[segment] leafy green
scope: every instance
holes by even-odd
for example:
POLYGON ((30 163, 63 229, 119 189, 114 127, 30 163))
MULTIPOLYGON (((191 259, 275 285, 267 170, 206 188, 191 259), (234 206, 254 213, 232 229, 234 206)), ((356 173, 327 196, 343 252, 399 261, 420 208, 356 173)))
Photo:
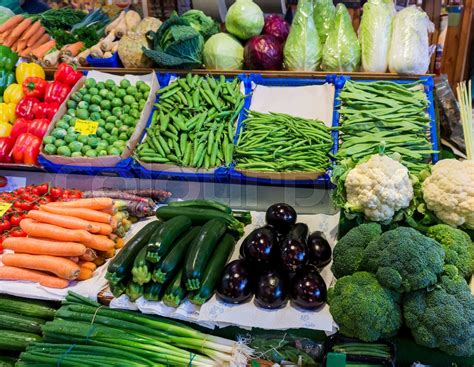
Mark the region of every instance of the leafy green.
POLYGON ((51 9, 39 14, 32 17, 33 21, 39 20, 48 33, 51 33, 51 31, 61 29, 65 31, 69 30, 76 24, 82 21, 86 17, 86 13, 82 11, 69 8, 62 8, 58 9, 51 9))
POLYGON ((215 34, 219 33, 220 29, 219 28, 219 24, 213 19, 200 10, 193 9, 183 13, 182 17, 186 19, 190 22, 190 25, 204 37, 204 40, 206 40, 215 34))
POLYGON ((207 40, 204 46, 203 56, 204 64, 207 69, 236 70, 242 69, 244 61, 244 48, 236 38, 229 34, 225 33, 218 33, 207 40))
POLYGON ((324 45, 329 34, 329 31, 334 27, 334 23, 335 19, 336 9, 333 3, 333 0, 315 0, 314 5, 314 10, 313 12, 314 20, 318 33, 322 45, 324 45))

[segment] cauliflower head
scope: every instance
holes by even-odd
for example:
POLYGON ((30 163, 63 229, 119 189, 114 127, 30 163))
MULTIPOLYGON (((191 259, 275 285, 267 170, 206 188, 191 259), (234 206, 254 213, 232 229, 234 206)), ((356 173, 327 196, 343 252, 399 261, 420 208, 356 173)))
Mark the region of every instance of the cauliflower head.
POLYGON ((414 194, 413 187, 409 176, 409 172, 407 168, 395 160, 385 155, 374 155, 366 162, 359 164, 348 173, 345 182, 346 196, 347 202, 345 208, 357 212, 363 212, 368 220, 377 222, 390 221, 398 210, 406 208, 409 206, 414 194))
POLYGON ((463 226, 470 229, 474 229, 474 161, 460 161, 453 159, 447 159, 440 161, 433 166, 431 175, 423 182, 423 197, 427 207, 430 210, 443 222, 452 226, 463 226))

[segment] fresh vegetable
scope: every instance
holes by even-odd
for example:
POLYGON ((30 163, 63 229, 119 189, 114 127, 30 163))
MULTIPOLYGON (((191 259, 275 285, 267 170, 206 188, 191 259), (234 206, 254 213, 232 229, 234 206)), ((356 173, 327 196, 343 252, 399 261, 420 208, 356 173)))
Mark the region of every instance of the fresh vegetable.
POLYGON ((258 70, 279 70, 282 68, 283 58, 283 48, 278 39, 271 35, 262 35, 258 36, 255 36, 248 40, 245 46, 244 55, 245 65, 247 69, 258 70))
POLYGON ((219 32, 219 23, 212 18, 208 16, 203 12, 199 10, 195 9, 191 9, 182 14, 182 18, 188 20, 191 26, 203 36, 204 40, 208 39, 215 34, 219 32))
POLYGON ((140 250, 135 258, 131 272, 133 276, 133 282, 142 285, 149 282, 151 279, 152 274, 151 273, 151 264, 147 262, 146 258, 148 250, 146 246, 140 250))
POLYGON ((217 298, 227 303, 238 304, 246 302, 251 298, 254 287, 255 280, 251 270, 250 265, 245 259, 238 259, 240 260, 235 260, 227 264, 223 271, 223 274, 216 290, 217 298))
POLYGON ((6 103, 10 103, 17 104, 24 96, 24 94, 23 89, 21 85, 16 83, 13 83, 8 86, 3 93, 3 101, 6 103))
POLYGON ((402 315, 398 304, 399 296, 395 293, 381 286, 374 275, 366 272, 357 272, 349 276, 344 276, 337 281, 334 287, 328 290, 328 297, 329 309, 335 321, 339 327, 339 331, 344 335, 357 338, 364 341, 370 342, 375 341, 381 338, 388 337, 395 335, 399 329, 402 323, 402 315))
MULTIPOLYGON (((117 51, 121 61, 124 67, 131 68, 145 68, 153 66, 153 61, 144 54, 143 48, 149 48, 149 43, 146 35, 133 33, 128 34, 123 36, 118 43, 118 47, 117 51)), ((156 31, 156 29, 152 31, 156 31)))
POLYGON ((306 242, 309 230, 307 225, 303 223, 296 223, 291 229, 280 244, 279 251, 279 257, 283 270, 287 272, 295 272, 302 269, 307 263, 309 259, 309 251, 306 242))
POLYGON ((226 205, 216 201, 212 200, 195 199, 195 200, 178 201, 170 202, 167 206, 176 207, 180 207, 185 208, 190 207, 206 209, 213 209, 221 211, 228 214, 232 214, 232 209, 226 205))
POLYGON ((144 286, 144 292, 143 297, 148 301, 159 301, 161 300, 164 286, 162 283, 150 282, 144 286))
POLYGON ((166 306, 177 308, 183 300, 186 294, 186 289, 183 285, 185 284, 182 283, 184 270, 182 271, 178 271, 167 287, 164 294, 163 298, 163 302, 166 306))
POLYGON ((45 79, 45 73, 43 69, 40 65, 33 63, 20 63, 17 67, 15 71, 17 83, 21 85, 23 85, 24 81, 29 77, 38 77, 42 79, 45 79))
POLYGON ((328 35, 335 25, 336 9, 332 0, 315 0, 314 3, 313 13, 314 21, 322 47, 325 45, 328 35))
POLYGON ((86 208, 96 210, 102 210, 113 207, 113 199, 108 197, 102 197, 98 198, 89 198, 79 199, 71 201, 50 203, 49 205, 52 206, 68 208, 86 208))
POLYGON ((0 103, 0 121, 5 122, 14 123, 16 120, 16 114, 15 110, 16 108, 16 104, 12 103, 0 103))
POLYGON ((71 89, 71 87, 58 81, 54 81, 50 83, 49 83, 45 91, 44 101, 47 102, 54 102, 60 104, 66 99, 71 89))
POLYGON ((30 317, 35 318, 47 320, 52 320, 55 314, 56 310, 50 306, 50 304, 44 301, 35 300, 29 299, 24 299, 16 297, 6 295, 2 295, 2 297, 0 300, 0 311, 13 313, 30 317))
POLYGON ((140 284, 133 281, 134 280, 129 280, 129 281, 125 290, 125 292, 131 302, 135 302, 144 292, 144 290, 143 285, 140 284))
POLYGON ((2 331, 7 330, 11 330, 24 332, 28 332, 36 334, 41 334, 41 327, 46 321, 38 318, 34 318, 21 315, 11 312, 0 311, 0 327, 2 331))
POLYGON ((276 248, 279 244, 277 234, 273 227, 262 227, 254 230, 245 238, 241 245, 240 254, 247 259, 257 264, 267 264, 271 262, 276 248))
POLYGON ((331 260, 331 256, 332 252, 331 248, 328 242, 323 233, 319 231, 314 231, 316 232, 311 233, 307 241, 309 259, 309 263, 317 267, 317 268, 321 268, 329 264, 331 260))
POLYGON ((54 75, 54 79, 55 81, 68 86, 71 88, 75 86, 75 85, 84 75, 79 71, 75 70, 72 66, 65 63, 61 63, 58 67, 54 75))
POLYGON ((244 49, 239 41, 231 35, 226 33, 217 33, 208 39, 204 45, 203 54, 203 61, 205 69, 230 70, 239 70, 243 68, 244 60, 244 49))
POLYGON ((64 216, 68 215, 85 220, 96 222, 104 223, 108 224, 112 222, 112 215, 108 214, 95 210, 84 208, 71 208, 57 207, 45 205, 40 207, 40 210, 60 215, 64 215, 64 216))
POLYGON ((243 40, 247 40, 254 36, 258 35, 261 33, 264 26, 264 15, 260 7, 251 0, 238 0, 228 9, 225 20, 226 30, 233 35, 243 40))
POLYGON ((70 242, 59 242, 33 238, 19 238, 11 237, 5 239, 1 245, 5 248, 13 251, 16 253, 21 253, 41 255, 62 256, 68 257, 71 256, 83 256, 86 252, 86 247, 80 243, 70 242))
POLYGON ((263 30, 263 34, 270 35, 274 36, 282 45, 285 42, 288 36, 290 29, 290 25, 284 20, 282 16, 276 14, 272 14, 265 17, 265 21, 263 30))
POLYGON ((43 286, 53 288, 65 288, 69 286, 69 281, 64 279, 59 278, 55 276, 51 276, 39 271, 32 270, 9 266, 0 266, 0 280, 28 281, 31 282, 38 283, 43 286))
POLYGON ((298 1, 298 5, 289 34, 284 47, 284 66, 287 70, 300 71, 315 71, 319 66, 322 57, 320 40, 313 17, 313 0, 298 1))
POLYGON ((324 280, 316 269, 308 266, 307 268, 300 270, 291 281, 291 297, 292 303, 301 308, 307 310, 315 310, 322 306, 326 302, 327 290, 324 280))
POLYGON ((38 165, 37 158, 39 154, 39 150, 41 145, 41 138, 38 137, 30 133, 22 133, 17 139, 12 149, 12 154, 13 158, 16 163, 22 163, 30 165, 38 165))
POLYGON ((33 210, 28 212, 27 217, 43 223, 55 224, 64 228, 73 229, 80 229, 85 230, 92 233, 96 233, 100 232, 101 228, 88 221, 78 218, 70 216, 65 216, 49 213, 45 211, 33 210))
POLYGON ((265 221, 276 230, 279 234, 287 234, 291 228, 296 222, 297 216, 295 209, 291 206, 287 204, 283 203, 278 203, 270 206, 267 210, 265 216, 265 221))
MULTIPOLYGON (((392 357, 390 347, 389 345, 381 343, 362 343, 358 341, 354 340, 355 341, 341 342, 336 343, 332 346, 331 351, 338 353, 342 353, 348 355, 369 358, 373 357, 378 358, 389 359, 392 357)), ((364 367, 364 364, 360 365, 362 364, 355 362, 348 364, 352 367, 356 363, 356 366, 364 367)))
POLYGON ((24 351, 30 343, 41 341, 41 336, 31 333, 16 331, 6 330, 2 330, 0 341, 0 350, 12 352, 10 351, 24 351))
POLYGON ((288 298, 288 280, 285 275, 282 274, 275 270, 264 270, 262 274, 257 278, 255 290, 255 302, 258 307, 269 309, 277 309, 286 305, 288 298))

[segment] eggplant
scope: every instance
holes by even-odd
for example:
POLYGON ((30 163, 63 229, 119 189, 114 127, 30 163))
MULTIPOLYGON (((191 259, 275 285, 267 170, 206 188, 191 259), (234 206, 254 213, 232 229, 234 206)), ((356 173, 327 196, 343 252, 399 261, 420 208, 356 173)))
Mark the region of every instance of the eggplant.
POLYGON ((322 306, 326 302, 327 294, 327 288, 323 278, 321 276, 317 270, 311 267, 308 267, 301 271, 293 278, 291 286, 291 298, 293 304, 303 309, 310 310, 314 310, 322 306))
POLYGON ((278 245, 278 239, 277 234, 272 227, 268 226, 256 229, 247 236, 242 243, 240 249, 240 254, 247 259, 256 263, 269 263, 272 257, 273 253, 272 251, 273 247, 278 245))
POLYGON ((309 258, 309 262, 314 265, 318 268, 322 268, 327 265, 331 261, 332 251, 330 246, 323 233, 319 231, 315 231, 309 236, 307 242, 309 258))
POLYGON ((283 270, 287 272, 294 272, 302 268, 309 261, 308 248, 306 244, 306 241, 309 230, 307 225, 303 223, 296 223, 290 231, 280 245, 280 263, 283 270))
POLYGON ((289 205, 284 203, 278 203, 280 204, 275 204, 269 207, 266 212, 266 223, 274 227, 279 233, 283 234, 287 234, 296 222, 297 216, 295 209, 289 205))
POLYGON ((269 309, 274 309, 282 307, 287 304, 288 296, 288 281, 285 275, 273 269, 268 269, 259 276, 256 283, 255 296, 255 304, 259 307, 269 309))
POLYGON ((226 303, 238 304, 243 303, 251 298, 254 288, 254 277, 251 271, 250 263, 244 259, 238 259, 227 264, 223 271, 221 279, 216 289, 217 298, 226 303))

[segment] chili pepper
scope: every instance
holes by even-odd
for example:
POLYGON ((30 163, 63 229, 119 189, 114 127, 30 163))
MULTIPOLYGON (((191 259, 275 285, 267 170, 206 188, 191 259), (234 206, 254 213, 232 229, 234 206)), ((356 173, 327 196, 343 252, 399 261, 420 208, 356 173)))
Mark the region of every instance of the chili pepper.
POLYGON ((12 152, 15 163, 37 164, 37 159, 39 152, 41 144, 42 139, 30 133, 24 133, 18 137, 13 147, 12 152))
POLYGON ((6 103, 13 103, 17 104, 24 96, 24 94, 22 86, 16 83, 13 83, 8 86, 5 90, 3 96, 5 104, 6 103))
POLYGON ((15 139, 22 134, 28 132, 28 127, 30 123, 30 121, 26 119, 22 118, 18 118, 15 122, 11 131, 10 136, 13 139, 15 139))
POLYGON ((12 150, 13 146, 15 142, 15 139, 11 137, 3 137, 5 138, 0 138, 0 162, 4 163, 8 163, 11 162, 11 156, 10 154, 12 150))
POLYGON ((21 117, 30 120, 34 119, 35 115, 35 111, 37 110, 39 102, 39 100, 33 97, 27 97, 29 96, 25 97, 17 104, 16 109, 16 113, 17 117, 21 117))
POLYGON ((41 119, 45 118, 51 120, 54 116, 59 108, 59 103, 55 102, 42 102, 38 103, 34 112, 34 117, 38 119, 41 119))
POLYGON ((35 76, 26 78, 22 85, 23 90, 26 96, 29 96, 37 98, 41 100, 45 97, 44 96, 48 83, 43 79, 39 77, 33 77, 35 76))
POLYGON ((55 102, 61 104, 66 98, 70 91, 71 87, 66 84, 56 81, 50 83, 49 84, 46 89, 45 94, 44 101, 47 102, 55 102))
POLYGON ((45 73, 43 68, 39 65, 35 63, 21 63, 17 66, 16 71, 16 78, 17 82, 21 85, 23 85, 23 82, 29 77, 38 77, 42 79, 45 79, 45 73))
POLYGON ((76 70, 70 65, 66 63, 61 63, 60 65, 59 63, 57 70, 54 75, 54 81, 62 83, 68 85, 69 87, 73 87, 79 79, 81 79, 83 75, 82 73, 76 70))
POLYGON ((0 103, 0 121, 3 121, 13 123, 16 119, 16 114, 15 110, 16 108, 16 104, 12 103, 0 103))
POLYGON ((48 128, 50 123, 50 119, 35 119, 29 123, 27 132, 32 134, 40 138, 43 138, 48 128))

